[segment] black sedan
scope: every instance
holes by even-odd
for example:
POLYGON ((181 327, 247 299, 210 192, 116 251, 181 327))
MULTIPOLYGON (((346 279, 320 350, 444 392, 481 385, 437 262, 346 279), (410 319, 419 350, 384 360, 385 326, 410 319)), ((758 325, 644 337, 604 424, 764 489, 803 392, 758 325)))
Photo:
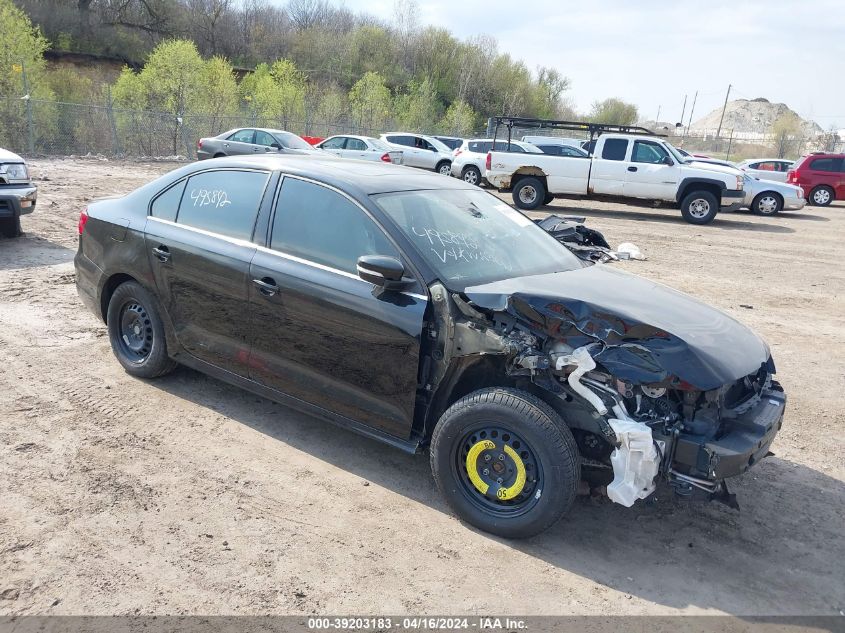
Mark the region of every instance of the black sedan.
POLYGON ((165 375, 180 363, 409 451, 429 447, 434 478, 451 507, 466 521, 501 536, 525 537, 546 529, 571 507, 581 477, 627 507, 650 494, 661 477, 685 495, 697 488, 731 502, 723 480, 743 472, 764 457, 781 423, 785 402, 766 343, 737 321, 682 294, 618 270, 581 261, 528 218, 475 186, 403 167, 323 158, 265 156, 218 159, 182 167, 121 198, 93 202, 81 217, 79 249, 75 259, 78 291, 85 304, 105 322, 116 358, 130 374, 148 379, 165 375))

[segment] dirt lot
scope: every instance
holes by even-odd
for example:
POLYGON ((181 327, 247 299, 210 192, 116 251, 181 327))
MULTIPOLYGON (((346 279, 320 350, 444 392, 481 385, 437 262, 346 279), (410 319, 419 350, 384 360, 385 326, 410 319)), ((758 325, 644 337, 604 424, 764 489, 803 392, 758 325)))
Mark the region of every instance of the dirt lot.
POLYGON ((0 614, 136 614, 390 613, 645 614, 724 612, 736 614, 839 614, 845 607, 845 483, 845 267, 842 263, 845 205, 764 219, 748 214, 725 215, 706 228, 687 225, 676 212, 577 202, 555 203, 554 210, 585 214, 614 244, 632 240, 649 256, 648 261, 613 264, 680 289, 717 306, 761 332, 770 343, 791 405, 772 457, 732 484, 743 510, 676 498, 667 489, 632 509, 581 497, 571 515, 545 534, 526 542, 504 542, 464 526, 449 513, 432 483, 425 454, 412 457, 182 368, 165 379, 147 382, 128 377, 111 355, 103 325, 80 306, 72 279, 77 217, 89 198, 126 192, 175 165, 56 160, 32 163, 41 187, 37 212, 24 220, 24 239, 0 241, 0 614))

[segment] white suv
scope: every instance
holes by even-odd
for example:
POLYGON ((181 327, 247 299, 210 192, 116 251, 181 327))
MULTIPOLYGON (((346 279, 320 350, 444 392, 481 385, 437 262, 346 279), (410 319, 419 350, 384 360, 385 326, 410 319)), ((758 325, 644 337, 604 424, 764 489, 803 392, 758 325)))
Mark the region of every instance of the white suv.
MULTIPOLYGON (((454 152, 451 168, 451 175, 462 179, 469 184, 482 185, 482 176, 485 170, 485 164, 487 153, 493 149, 493 139, 468 139, 454 152)), ((517 141, 511 141, 509 152, 516 153, 543 153, 540 149, 529 143, 517 141)), ((508 142, 504 140, 496 140, 496 151, 508 151, 508 142)))
POLYGON ((403 165, 436 171, 443 175, 449 175, 451 170, 452 152, 445 144, 433 137, 419 134, 400 132, 392 132, 380 135, 382 140, 403 151, 403 165))

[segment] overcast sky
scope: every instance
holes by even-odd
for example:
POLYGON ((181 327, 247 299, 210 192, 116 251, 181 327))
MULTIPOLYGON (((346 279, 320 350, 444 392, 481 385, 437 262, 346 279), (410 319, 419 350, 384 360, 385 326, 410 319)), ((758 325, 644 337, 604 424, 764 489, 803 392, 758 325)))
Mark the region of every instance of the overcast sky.
MULTIPOLYGON (((463 0, 418 0, 422 23, 446 27, 462 39, 481 33, 496 36, 500 50, 522 60, 533 70, 539 65, 554 66, 573 81, 571 93, 579 110, 585 112, 593 101, 615 96, 637 104, 644 118, 653 119, 661 106, 661 120, 675 121, 680 117, 685 94, 689 94, 687 117, 696 90, 700 90, 694 116, 695 120, 722 105, 728 85, 733 84, 731 99, 764 97, 774 102, 784 102, 804 117, 814 119, 826 130, 832 123, 845 128, 845 0, 712 0, 700 2, 685 0, 463 0)), ((354 11, 364 11, 392 20, 394 0, 343 0, 342 4, 354 11)))

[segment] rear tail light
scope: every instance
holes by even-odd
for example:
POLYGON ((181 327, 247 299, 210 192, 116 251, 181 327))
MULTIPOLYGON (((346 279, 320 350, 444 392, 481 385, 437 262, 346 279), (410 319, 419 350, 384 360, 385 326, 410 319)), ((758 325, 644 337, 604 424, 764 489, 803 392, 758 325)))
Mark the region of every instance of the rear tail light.
POLYGON ((197 149, 201 149, 203 145, 203 139, 199 139, 197 142, 197 149))
POLYGON ((491 163, 492 161, 491 152, 488 152, 486 156, 485 167, 486 170, 491 170, 491 163))
POLYGON ((461 148, 457 148, 456 150, 455 148, 453 155, 456 157, 460 155, 463 151, 461 148))
POLYGON ((789 170, 787 173, 787 183, 796 184, 797 184, 797 174, 795 170, 789 170))
POLYGON ((88 221, 89 217, 88 213, 86 208, 80 215, 78 223, 78 235, 82 235, 85 229, 85 227, 88 221))
POLYGON ((391 163, 392 161, 389 153, 384 153, 380 158, 380 160, 387 163, 391 163))

